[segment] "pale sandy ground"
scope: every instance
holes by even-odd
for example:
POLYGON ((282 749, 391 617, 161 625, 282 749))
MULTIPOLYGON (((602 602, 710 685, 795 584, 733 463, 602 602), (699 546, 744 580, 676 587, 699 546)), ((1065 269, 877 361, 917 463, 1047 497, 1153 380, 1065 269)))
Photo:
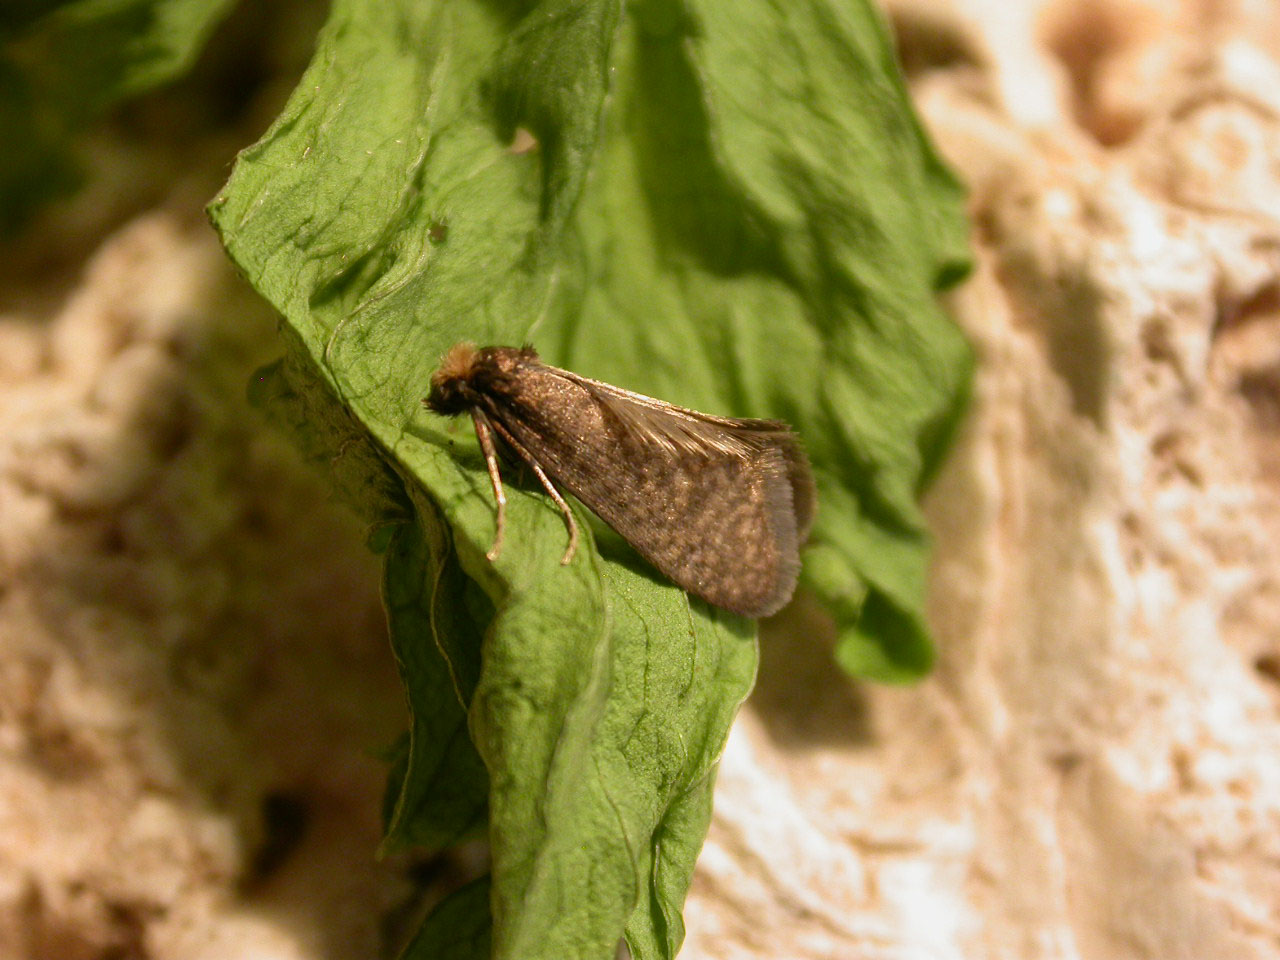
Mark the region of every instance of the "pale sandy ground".
MULTIPOLYGON (((909 690, 851 684, 832 667, 822 617, 802 604, 766 627, 760 685, 734 730, 721 770, 715 819, 687 908, 689 960, 1280 958, 1280 7, 1268 2, 1021 2, 902 0, 891 5, 918 104, 941 148, 971 186, 978 271, 949 301, 980 357, 972 419, 927 503, 938 544, 930 608, 942 651, 936 676, 909 690)), ((363 959, 413 913, 415 879, 404 861, 375 862, 383 748, 404 719, 362 531, 243 399, 248 373, 275 350, 271 316, 235 281, 199 212, 230 154, 153 197, 138 184, 173 172, 160 159, 124 150, 73 207, 45 220, 42 235, 7 253, 0 335, 0 960, 363 959)))

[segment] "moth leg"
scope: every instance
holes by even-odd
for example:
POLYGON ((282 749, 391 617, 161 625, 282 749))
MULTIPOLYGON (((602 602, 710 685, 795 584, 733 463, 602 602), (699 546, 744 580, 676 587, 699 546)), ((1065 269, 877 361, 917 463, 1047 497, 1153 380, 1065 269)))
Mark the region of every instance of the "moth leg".
POLYGON ((546 491, 559 508, 563 516, 569 535, 569 540, 566 551, 561 560, 561 565, 568 565, 575 554, 579 536, 577 526, 570 507, 556 489, 544 471, 536 462, 530 460, 530 465, 546 491))
POLYGON ((561 560, 561 565, 568 565, 575 554, 579 537, 578 528, 570 508, 533 455, 498 422, 492 426, 502 438, 534 472, 545 490, 561 511, 569 536, 568 546, 561 560))
POLYGON ((483 454, 491 481, 496 503, 496 529, 494 541, 486 556, 490 562, 495 561, 500 554, 504 535, 506 498, 500 475, 496 449, 493 439, 493 429, 486 415, 477 408, 472 408, 472 416, 476 435, 483 454))

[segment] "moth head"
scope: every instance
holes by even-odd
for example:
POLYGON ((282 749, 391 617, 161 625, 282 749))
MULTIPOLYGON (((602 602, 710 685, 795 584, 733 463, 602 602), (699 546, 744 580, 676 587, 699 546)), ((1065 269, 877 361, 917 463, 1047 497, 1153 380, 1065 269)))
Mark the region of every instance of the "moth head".
POLYGON ((474 344, 467 342, 460 342, 449 349, 442 357, 436 370, 431 377, 429 394, 423 403, 432 410, 443 415, 455 415, 463 412, 474 405, 474 392, 470 384, 471 378, 475 375, 480 352, 474 344))

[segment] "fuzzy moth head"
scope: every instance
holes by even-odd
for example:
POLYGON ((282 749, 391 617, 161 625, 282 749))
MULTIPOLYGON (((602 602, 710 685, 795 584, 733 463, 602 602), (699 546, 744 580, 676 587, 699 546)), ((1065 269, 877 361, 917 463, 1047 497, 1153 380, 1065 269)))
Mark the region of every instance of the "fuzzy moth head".
POLYGON ((451 347, 442 357, 438 367, 431 377, 429 394, 424 403, 432 410, 443 415, 454 415, 462 413, 474 405, 474 394, 470 386, 470 380, 475 374, 480 352, 476 346, 469 342, 460 342, 451 347))

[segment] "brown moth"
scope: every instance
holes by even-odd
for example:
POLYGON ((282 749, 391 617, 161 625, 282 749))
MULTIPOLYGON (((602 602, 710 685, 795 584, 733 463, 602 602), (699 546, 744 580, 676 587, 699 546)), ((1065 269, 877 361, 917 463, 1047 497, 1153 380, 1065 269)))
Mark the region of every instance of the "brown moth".
POLYGON ((733 612, 756 618, 774 613, 792 597, 799 569, 799 550, 807 537, 815 507, 815 492, 808 461, 790 427, 781 421, 717 417, 683 408, 544 364, 533 349, 458 343, 443 355, 424 404, 439 415, 471 414, 493 487, 497 506, 496 535, 488 559, 496 559, 503 545, 505 501, 494 438, 529 466, 563 514, 569 542, 561 563, 573 560, 579 532, 571 510, 555 486, 557 482, 613 528, 658 570, 690 593, 733 612))

